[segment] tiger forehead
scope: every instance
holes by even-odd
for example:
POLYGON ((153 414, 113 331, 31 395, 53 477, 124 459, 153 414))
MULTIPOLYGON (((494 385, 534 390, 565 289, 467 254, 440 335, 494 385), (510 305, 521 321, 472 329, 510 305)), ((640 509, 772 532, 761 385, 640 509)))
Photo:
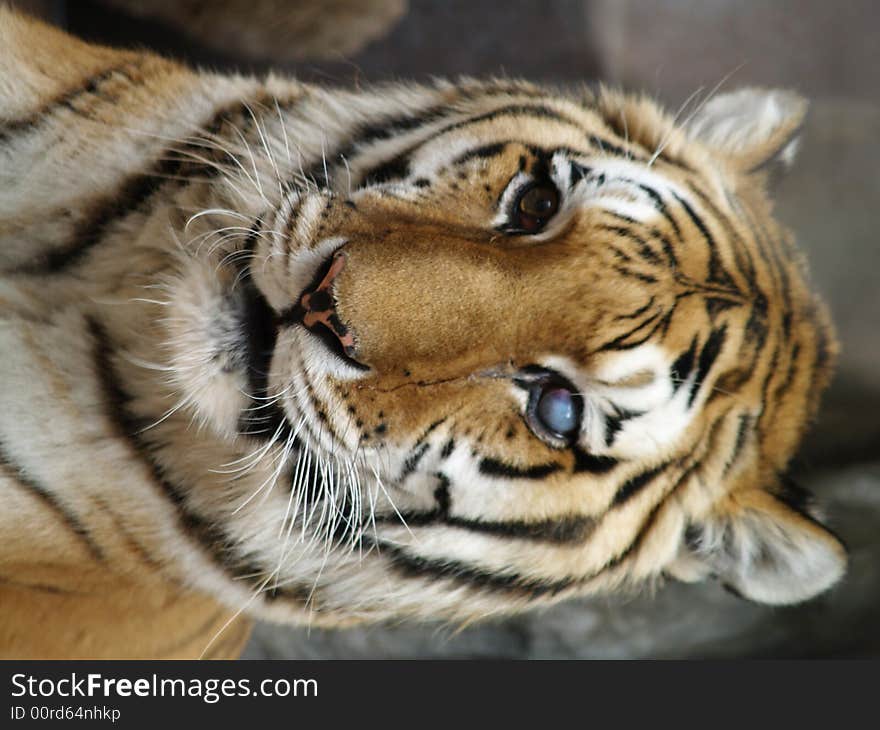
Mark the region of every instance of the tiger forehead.
POLYGON ((482 105, 466 106, 459 110, 460 118, 434 129, 425 141, 442 140, 444 144, 455 144, 457 139, 507 139, 540 146, 567 146, 583 150, 586 145, 594 147, 603 146, 611 154, 624 149, 632 159, 647 161, 656 150, 660 141, 668 138, 666 148, 680 148, 680 136, 674 135, 674 124, 652 104, 632 106, 630 98, 619 96, 618 109, 610 108, 607 98, 604 104, 593 99, 578 101, 564 97, 535 94, 528 97, 498 100, 490 96, 482 100, 482 105))
POLYGON ((518 143, 533 152, 548 154, 561 150, 578 156, 623 157, 637 163, 670 167, 670 171, 694 172, 704 160, 684 143, 685 135, 656 106, 643 100, 634 105, 630 97, 609 95, 618 100, 618 108, 603 108, 611 104, 606 97, 601 104, 594 100, 579 102, 561 97, 542 96, 534 89, 528 97, 498 97, 487 92, 485 98, 471 98, 467 103, 448 107, 433 120, 404 135, 375 142, 375 134, 367 134, 362 141, 353 141, 347 171, 355 183, 370 184, 403 178, 416 167, 423 173, 446 174, 450 169, 450 161, 462 162, 485 157, 499 149, 499 145, 518 143), (620 117, 625 114, 633 116, 629 121, 620 117))

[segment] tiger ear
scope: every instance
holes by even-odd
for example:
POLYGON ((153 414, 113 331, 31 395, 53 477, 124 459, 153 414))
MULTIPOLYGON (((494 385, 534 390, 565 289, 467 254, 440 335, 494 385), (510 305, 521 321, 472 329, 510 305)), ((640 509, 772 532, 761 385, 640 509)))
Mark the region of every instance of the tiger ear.
POLYGON ((726 513, 689 528, 678 556, 668 570, 672 576, 689 582, 715 575, 732 592, 755 602, 777 605, 803 602, 827 590, 843 576, 846 568, 846 551, 840 540, 810 513, 809 493, 789 484, 782 493, 774 494, 766 490, 750 490, 730 501, 726 513))
POLYGON ((770 168, 787 169, 793 163, 807 109, 807 101, 792 91, 745 88, 737 91, 713 97, 697 112, 687 126, 688 135, 730 158, 742 172, 756 172, 770 168))

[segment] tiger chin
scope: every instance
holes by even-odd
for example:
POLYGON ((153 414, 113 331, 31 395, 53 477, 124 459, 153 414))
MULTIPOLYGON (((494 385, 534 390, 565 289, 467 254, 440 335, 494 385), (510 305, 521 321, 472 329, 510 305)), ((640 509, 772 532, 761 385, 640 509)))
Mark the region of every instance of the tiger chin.
POLYGON ((830 588, 845 572, 846 554, 808 494, 791 483, 785 472, 831 373, 837 348, 825 308, 811 292, 791 236, 772 216, 767 180, 791 163, 806 104, 793 93, 750 88, 716 95, 677 119, 648 98, 605 89, 565 94, 510 80, 390 84, 356 90, 318 88, 292 80, 197 73, 152 55, 94 47, 0 8, 0 151, 4 181, 0 201, 0 607, 0 654, 7 656, 236 656, 247 637, 248 617, 329 627, 401 619, 471 622, 580 596, 630 590, 660 581, 716 579, 747 599, 772 605, 802 602, 830 588))

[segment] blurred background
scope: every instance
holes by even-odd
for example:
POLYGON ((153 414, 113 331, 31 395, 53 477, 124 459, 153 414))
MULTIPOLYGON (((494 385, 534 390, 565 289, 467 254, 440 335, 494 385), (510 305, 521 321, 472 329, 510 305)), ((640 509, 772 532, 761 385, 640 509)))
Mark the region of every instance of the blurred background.
MULTIPOLYGON (((297 33, 306 41, 291 41, 282 23, 271 23, 277 36, 263 42, 242 24, 259 18, 254 1, 194 2, 21 0, 17 4, 85 38, 116 45, 146 47, 209 68, 260 72, 273 68, 323 84, 354 85, 368 81, 459 75, 509 75, 561 85, 602 80, 652 94, 675 111, 696 89, 733 89, 747 84, 793 88, 812 101, 797 165, 777 190, 778 216, 794 230, 810 261, 815 286, 831 304, 843 349, 839 367, 817 422, 795 463, 795 476, 826 503, 830 523, 849 545, 852 566, 841 586, 805 606, 782 608, 758 607, 727 594, 718 586, 669 584, 652 596, 571 602, 543 612, 457 631, 446 627, 407 624, 338 631, 259 625, 245 654, 247 658, 465 658, 860 657, 880 655, 880 263, 880 4, 869 0, 569 0, 328 0, 323 6, 345 6, 349 25, 311 18, 297 33), (192 23, 177 25, 166 9, 170 6, 201 12, 221 50, 192 23), (226 35, 220 32, 219 7, 235 5, 252 15, 249 21, 229 19, 226 35)), ((276 2, 275 12, 299 4, 276 2)))

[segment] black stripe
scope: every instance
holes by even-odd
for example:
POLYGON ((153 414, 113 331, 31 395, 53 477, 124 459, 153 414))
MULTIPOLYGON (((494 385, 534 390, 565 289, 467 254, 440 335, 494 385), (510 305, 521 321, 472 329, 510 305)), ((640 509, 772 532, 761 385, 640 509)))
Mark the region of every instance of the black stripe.
POLYGON ((596 351, 632 349, 644 343, 655 335, 661 328, 665 331, 674 312, 674 309, 670 309, 662 318, 655 322, 662 313, 662 311, 657 312, 629 331, 598 347, 596 351), (640 337, 634 340, 630 340, 636 333, 653 323, 654 323, 647 333, 640 337))
POLYGON ((706 223, 684 199, 674 193, 672 194, 682 206, 693 224, 697 228, 707 244, 709 253, 709 268, 707 281, 732 290, 739 291, 729 274, 724 268, 719 258, 717 244, 706 223))
POLYGON ((59 109, 64 108, 75 111, 74 102, 80 97, 99 92, 103 84, 118 74, 130 79, 129 72, 137 69, 145 62, 146 57, 129 58, 124 62, 98 72, 89 77, 81 79, 77 85, 52 99, 42 107, 22 118, 0 123, 0 142, 10 139, 14 134, 34 131, 49 119, 59 109))
POLYGON ((400 547, 379 542, 381 553, 389 555, 393 567, 405 575, 451 580, 468 587, 488 589, 535 598, 547 595, 555 595, 567 589, 586 584, 620 565, 638 550, 655 523, 662 508, 668 503, 671 496, 685 483, 688 476, 696 469, 696 465, 681 475, 674 485, 654 507, 642 523, 629 545, 621 552, 607 561, 603 566, 589 575, 558 580, 543 580, 524 577, 516 573, 491 573, 457 561, 421 558, 410 554, 400 547))
POLYGON ((696 357, 697 339, 695 335, 688 350, 678 357, 672 365, 670 371, 670 377, 673 383, 673 392, 675 392, 682 386, 689 376, 693 369, 696 357))
POLYGON ((617 490, 612 501, 612 507, 620 506, 633 497, 656 477, 667 469, 668 464, 664 464, 656 468, 639 474, 629 479, 622 485, 617 490))
POLYGON ((615 270, 626 276, 635 278, 647 284, 655 284, 659 280, 653 275, 638 271, 621 266, 614 266, 615 270))
POLYGON ((585 473, 602 474, 611 471, 618 463, 615 458, 607 456, 600 456, 594 455, 576 446, 571 449, 574 457, 573 473, 585 473))
POLYGON ((15 463, 10 454, 6 445, 0 442, 0 471, 15 484, 23 488, 39 499, 41 503, 51 511, 77 538, 81 542, 93 559, 100 562, 105 558, 103 550, 93 539, 87 527, 53 495, 50 489, 40 483, 30 476, 26 474, 23 468, 15 463))
POLYGON ((441 425, 446 421, 445 417, 432 422, 419 437, 416 441, 411 453, 405 459, 399 481, 402 482, 411 474, 415 471, 422 458, 428 450, 430 446, 426 441, 429 436, 441 425))
POLYGON ((426 142, 453 131, 487 121, 493 121, 503 116, 520 117, 528 117, 540 119, 547 119, 580 129, 582 129, 581 125, 569 117, 545 105, 510 104, 473 116, 464 119, 445 126, 440 129, 429 138, 422 141, 422 145, 426 142))
MULTIPOLYGON (((128 176, 110 193, 105 195, 92 205, 88 218, 77 225, 68 242, 35 260, 13 270, 12 274, 55 274, 60 273, 81 262, 93 248, 101 242, 111 227, 136 212, 150 213, 151 208, 144 205, 166 185, 182 185, 203 178, 213 178, 219 174, 217 166, 209 162, 197 162, 187 159, 186 150, 193 150, 203 157, 207 154, 197 143, 182 145, 173 145, 156 151, 153 157, 154 162, 144 171, 128 176)), ((215 134, 235 115, 250 115, 246 107, 259 103, 262 96, 255 100, 239 102, 215 112, 211 118, 194 130, 215 134)), ((213 160, 218 165, 221 160, 213 160)))
POLYGON ((787 311, 783 314, 781 323, 782 325, 782 335, 785 340, 790 340, 792 333, 792 328, 793 312, 787 311))
POLYGON ((739 232, 734 228, 729 219, 718 207, 711 198, 691 181, 686 182, 689 189, 700 198, 701 202, 724 227, 733 244, 731 248, 737 266, 751 288, 755 283, 755 272, 754 263, 748 248, 739 232))
POLYGON ((627 224, 639 226, 643 225, 643 223, 632 217, 615 211, 602 209, 602 213, 607 216, 614 218, 627 224))
POLYGON ((13 270, 12 274, 55 274, 63 271, 83 260, 88 252, 100 242, 112 224, 134 212, 160 188, 165 184, 167 175, 171 173, 178 163, 174 161, 163 161, 152 168, 151 172, 130 176, 119 185, 111 194, 104 197, 92 207, 92 212, 86 220, 77 225, 68 242, 60 247, 48 252, 37 260, 28 263, 13 270))
POLYGON ((485 456, 479 463, 479 471, 485 475, 515 479, 542 479, 549 475, 558 471, 562 468, 560 464, 553 462, 525 467, 517 467, 485 456))
POLYGON ((454 439, 450 438, 444 445, 440 453, 441 458, 446 459, 450 456, 453 451, 455 447, 455 443, 454 439))
POLYGON ((688 401, 688 408, 692 405, 709 371, 719 355, 726 339, 726 325, 717 328, 712 331, 700 353, 697 366, 697 374, 688 401))
MULTIPOLYGON (((479 123, 492 121, 502 116, 531 117, 542 119, 549 119, 581 129, 576 122, 548 107, 540 105, 513 104, 505 106, 451 123, 444 126, 409 146, 392 157, 362 172, 356 184, 360 185, 367 181, 385 182, 405 176, 408 171, 411 156, 419 149, 442 136, 459 129, 479 123)), ((316 175, 321 175, 322 171, 316 170, 316 175)))
POLYGON ((447 419, 445 417, 436 420, 430 424, 420 436, 416 439, 416 444, 419 444, 425 441, 438 427, 444 423, 447 419))
MULTIPOLYGON (((615 114, 608 108, 597 107, 593 109, 601 118, 610 131, 631 145, 637 146, 641 149, 647 151, 644 142, 637 136, 630 138, 627 121, 624 113, 615 114)), ((687 171, 694 171, 687 164, 680 160, 675 159, 669 156, 665 144, 656 154, 656 159, 681 168, 687 171)), ((643 157, 637 157, 629 153, 630 158, 645 161, 643 157)))
POLYGON ((434 492, 434 498, 437 505, 436 512, 441 515, 447 516, 451 508, 450 484, 450 479, 443 473, 439 472, 435 474, 439 483, 434 492))
MULTIPOLYGON (((447 116, 454 111, 451 102, 445 102, 418 112, 407 111, 401 115, 382 119, 355 129, 350 133, 347 144, 326 156, 334 163, 351 159, 355 153, 378 141, 386 140, 413 130, 447 116)), ((322 176, 324 186, 329 187, 330 183, 322 161, 320 165, 315 165, 307 176, 315 180, 322 176)))
POLYGON ((650 233, 653 238, 659 241, 666 257, 667 265, 674 271, 679 268, 677 257, 672 243, 666 235, 656 228, 652 228, 650 233))
POLYGON ((638 549, 654 522, 665 500, 656 505, 640 527, 633 541, 621 552, 607 561, 602 567, 588 575, 554 580, 548 579, 527 578, 515 572, 503 573, 492 573, 458 561, 422 558, 411 554, 398 546, 382 542, 378 543, 381 554, 389 558, 393 567, 404 575, 420 578, 443 579, 450 580, 470 588, 492 590, 536 599, 548 595, 555 595, 568 589, 586 584, 620 565, 638 549))
POLYGON ((589 537, 596 525, 595 518, 584 516, 569 516, 539 521, 529 521, 513 520, 497 521, 477 520, 449 515, 438 510, 421 512, 402 512, 399 518, 396 514, 376 517, 376 523, 393 525, 406 523, 407 527, 440 526, 454 527, 477 533, 501 537, 556 544, 570 544, 581 543, 589 537))
POLYGON ((795 343, 790 355, 789 366, 785 377, 781 383, 777 386, 774 392, 775 399, 779 399, 783 397, 791 387, 795 379, 795 375, 800 366, 798 359, 800 352, 800 343, 795 343))
POLYGON ((406 576, 419 578, 426 577, 436 580, 450 580, 472 588, 493 590, 513 594, 525 595, 533 599, 548 595, 555 595, 575 585, 575 580, 570 578, 552 581, 526 578, 517 573, 492 573, 457 561, 441 559, 428 559, 413 555, 395 545, 379 542, 380 553, 389 560, 394 569, 406 576))
POLYGON ((625 263, 629 263, 632 262, 632 258, 626 253, 618 247, 610 243, 609 247, 614 253, 617 258, 625 263))
POLYGON ((764 348, 769 333, 768 316, 768 302, 765 294, 761 290, 756 290, 751 303, 750 314, 745 326, 745 339, 746 343, 759 352, 764 348))
POLYGON ((434 494, 436 509, 417 512, 413 511, 376 517, 375 521, 380 524, 401 524, 401 518, 407 527, 443 525, 494 536, 560 544, 581 542, 587 538, 597 524, 594 518, 582 515, 571 515, 539 521, 506 520, 500 521, 477 520, 451 515, 450 479, 444 474, 439 472, 435 474, 439 482, 434 494))
MULTIPOLYGON (((673 270, 678 268, 676 256, 672 244, 666 236, 656 228, 650 228, 650 237, 660 242, 663 252, 666 257, 666 262, 673 270)), ((630 217, 611 210, 602 210, 606 216, 612 217, 630 225, 637 226, 644 228, 646 224, 630 217)), ((676 233, 680 237, 680 230, 668 210, 664 209, 664 214, 672 225, 676 233)), ((646 241, 639 239, 644 245, 648 245, 646 241)), ((652 254, 657 255, 652 249, 652 254)))
POLYGON ((615 413, 610 415, 605 415, 605 439, 606 447, 611 447, 617 435, 625 422, 634 418, 644 415, 644 411, 636 411, 615 407, 615 413))
POLYGON ((279 586, 267 585, 263 590, 263 599, 270 604, 275 603, 281 600, 288 601, 303 606, 307 606, 310 611, 319 613, 323 610, 317 596, 318 591, 315 584, 307 582, 278 585, 279 586))
POLYGON ((452 516, 445 519, 445 524, 477 532, 495 535, 500 537, 521 539, 532 541, 559 544, 581 543, 589 537, 596 525, 595 519, 585 516, 571 516, 534 522, 518 521, 502 521, 498 522, 479 520, 471 520, 452 516))
POLYGON ((742 306, 739 300, 716 296, 707 296, 704 300, 704 306, 708 318, 714 323, 718 315, 733 307, 742 306))
POLYGON ((409 155, 398 156, 378 166, 372 168, 362 176, 362 180, 357 184, 365 186, 382 184, 397 180, 406 178, 409 174, 409 155))
POLYGON ((629 159, 640 162, 645 162, 648 160, 642 155, 628 151, 621 147, 610 142, 606 139, 592 133, 588 138, 589 143, 594 147, 599 148, 601 152, 606 153, 610 152, 612 155, 629 159))
POLYGON ((752 211, 747 208, 743 210, 743 217, 747 222, 754 235, 759 252, 766 264, 770 274, 777 284, 776 293, 781 300, 783 317, 792 310, 792 295, 786 263, 780 259, 779 241, 771 237, 770 233, 766 231, 763 225, 753 215, 752 211))
MULTIPOLYGON (((477 97, 487 99, 498 95, 522 93, 526 93, 525 89, 502 85, 497 85, 467 89, 458 89, 456 97, 433 105, 421 110, 410 110, 355 127, 347 136, 348 142, 327 155, 327 159, 335 164, 344 160, 349 160, 357 153, 374 143, 402 135, 454 114, 458 111, 455 107, 456 102, 477 97)), ((315 180, 322 177, 325 188, 330 185, 322 161, 320 165, 313 166, 310 177, 315 180)))
POLYGON ((502 153, 507 146, 509 142, 499 142, 481 146, 476 148, 471 149, 461 154, 453 160, 452 165, 461 165, 475 159, 490 159, 502 153))
POLYGON ((751 427, 753 423, 752 417, 746 413, 739 415, 737 432, 734 446, 728 459, 723 471, 723 475, 726 475, 729 470, 736 462, 743 450, 751 427))
POLYGON ((647 303, 628 314, 620 315, 615 316, 615 320, 634 319, 648 311, 653 305, 655 301, 655 298, 652 294, 647 303))
POLYGON ((771 412, 776 410, 776 404, 769 401, 768 397, 770 384, 776 373, 776 369, 779 363, 780 345, 777 340, 773 346, 773 350, 766 374, 763 379, 761 391, 761 402, 764 406, 758 417, 758 429, 762 431, 766 418, 768 418, 771 412))
POLYGON ((677 237, 681 238, 681 232, 679 227, 659 193, 651 187, 641 183, 636 183, 637 186, 650 197, 654 203, 656 208, 667 221, 677 237))
POLYGON ((637 247, 639 255, 645 260, 653 264, 660 264, 662 260, 660 256, 652 249, 647 241, 626 228, 619 226, 614 226, 601 224, 596 228, 613 233, 635 243, 637 247))
POLYGON ((422 458, 428 450, 431 444, 426 443, 422 443, 417 446, 405 460, 398 481, 402 482, 415 471, 422 458))

